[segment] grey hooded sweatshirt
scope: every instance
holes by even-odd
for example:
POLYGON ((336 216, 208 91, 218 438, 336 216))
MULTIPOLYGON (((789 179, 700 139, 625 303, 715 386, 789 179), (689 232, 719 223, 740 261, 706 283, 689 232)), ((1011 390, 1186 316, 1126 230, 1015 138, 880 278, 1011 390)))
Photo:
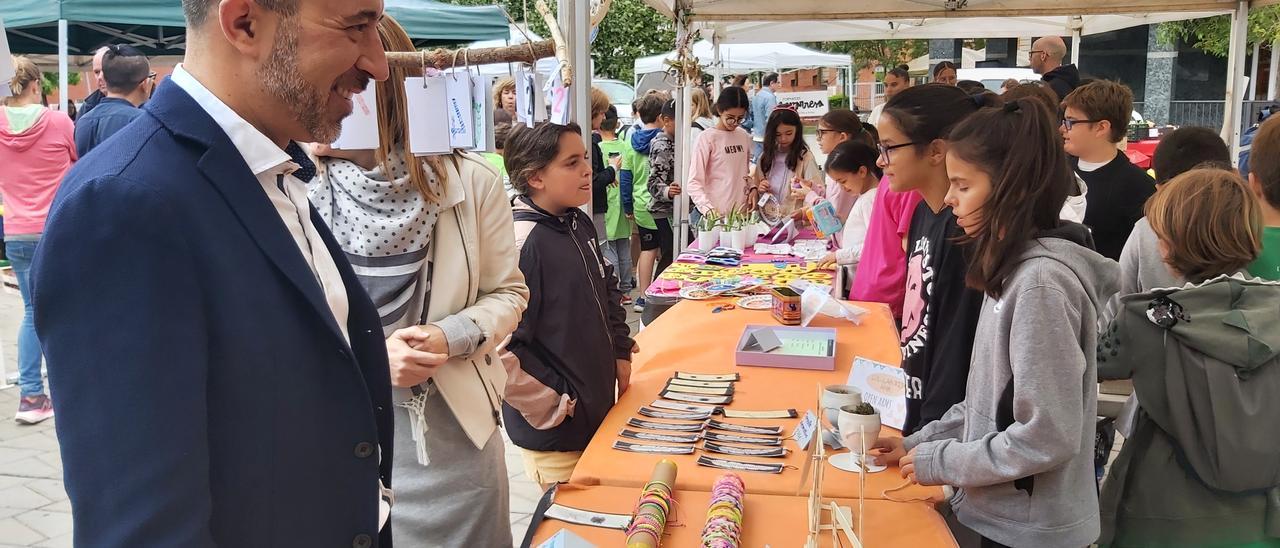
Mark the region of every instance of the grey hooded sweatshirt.
POLYGON ((1075 242, 1086 242, 1087 234, 1080 225, 1068 224, 1027 243, 1020 257, 1021 263, 1005 284, 1001 298, 985 297, 976 332, 965 398, 941 418, 905 440, 906 449, 915 449, 916 477, 922 484, 955 486, 957 491, 950 501, 959 522, 987 538, 1012 547, 1080 547, 1093 543, 1100 531, 1093 459, 1097 392, 1096 367, 1097 323, 1101 308, 1117 288, 1118 264, 1075 242))

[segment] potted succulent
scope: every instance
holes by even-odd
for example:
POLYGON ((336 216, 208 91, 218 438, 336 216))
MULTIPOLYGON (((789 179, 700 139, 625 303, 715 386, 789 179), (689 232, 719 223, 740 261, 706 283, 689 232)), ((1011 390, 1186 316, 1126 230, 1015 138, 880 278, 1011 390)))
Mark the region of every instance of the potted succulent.
POLYGON ((861 454, 863 447, 870 448, 875 444, 881 429, 881 418, 879 414, 870 403, 863 402, 856 405, 847 405, 842 407, 838 420, 838 427, 843 443, 853 454, 861 454))
POLYGON ((720 238, 720 245, 727 248, 740 249, 737 244, 740 239, 739 232, 741 229, 741 222, 737 210, 731 210, 723 217, 720 238))
POLYGON ((699 250, 705 253, 710 251, 718 244, 720 237, 719 225, 720 221, 719 215, 713 210, 701 217, 698 224, 698 244, 699 250))

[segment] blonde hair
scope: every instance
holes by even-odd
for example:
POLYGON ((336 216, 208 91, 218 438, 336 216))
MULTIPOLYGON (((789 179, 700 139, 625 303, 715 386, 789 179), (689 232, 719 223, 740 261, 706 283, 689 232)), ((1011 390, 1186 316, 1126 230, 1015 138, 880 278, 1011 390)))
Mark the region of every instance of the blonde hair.
POLYGON ((497 80, 492 87, 493 99, 493 107, 495 110, 499 109, 503 109, 502 100, 502 94, 507 91, 515 91, 515 82, 513 78, 508 76, 509 77, 503 77, 497 80))
POLYGON ((1152 229, 1166 249, 1166 264, 1189 281, 1197 283, 1225 274, 1234 274, 1255 260, 1261 248, 1262 217, 1259 205, 1242 178, 1233 171, 1210 168, 1192 169, 1172 179, 1149 200, 1146 206, 1146 215, 1152 229))
POLYGON ((21 96, 29 85, 33 82, 40 82, 42 78, 41 73, 36 65, 28 58, 24 56, 11 56, 15 69, 15 73, 8 83, 11 93, 11 97, 4 98, 4 104, 8 105, 15 101, 17 97, 21 96))
POLYGON ((603 91, 594 86, 590 88, 590 103, 591 117, 593 118, 602 114, 606 113, 611 104, 608 95, 603 91))
POLYGON ((701 118, 713 118, 709 100, 705 91, 699 87, 694 87, 691 96, 692 116, 694 119, 701 118))
MULTIPOLYGON (((376 151, 376 158, 386 176, 391 179, 392 167, 389 160, 398 142, 412 183, 427 201, 438 204, 440 200, 439 190, 443 188, 447 176, 441 156, 426 156, 419 160, 413 155, 408 135, 406 96, 402 82, 407 77, 422 76, 421 67, 397 68, 392 66, 388 80, 377 83, 377 109, 379 121, 379 147, 376 151), (435 185, 431 184, 431 174, 438 180, 435 185)), ((415 47, 407 33, 391 15, 385 15, 377 27, 383 47, 388 51, 414 51, 415 47)))

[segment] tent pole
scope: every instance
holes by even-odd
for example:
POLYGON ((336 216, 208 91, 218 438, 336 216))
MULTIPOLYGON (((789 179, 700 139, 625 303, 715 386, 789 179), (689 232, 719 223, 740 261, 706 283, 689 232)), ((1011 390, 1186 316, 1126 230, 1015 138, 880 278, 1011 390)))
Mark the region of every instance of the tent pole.
MULTIPOLYGON (((692 122, 691 101, 692 82, 688 76, 689 72, 682 69, 679 73, 679 87, 675 90, 676 112, 676 179, 684 188, 689 176, 690 146, 692 122)), ((674 205, 672 224, 675 231, 676 253, 682 252, 689 244, 688 225, 690 201, 686 192, 682 192, 674 205)), ((677 44, 687 44, 692 49, 691 23, 681 15, 677 20, 677 44)), ((713 49, 718 60, 720 50, 717 38, 713 35, 713 49)), ((678 55, 677 60, 683 63, 688 60, 685 56, 678 55)), ((677 47, 677 52, 682 51, 682 47, 677 47)))
POLYGON ((1273 101, 1277 99, 1277 85, 1280 84, 1280 56, 1280 38, 1272 43, 1271 48, 1269 71, 1269 80, 1267 96, 1267 101, 1273 101))
MULTIPOLYGON (((1072 29, 1071 63, 1079 67, 1081 49, 1082 33, 1080 28, 1077 27, 1072 29)), ((1016 57, 1015 59, 1015 65, 1016 63, 1016 57)))
POLYGON ((1242 0, 1237 3, 1236 10, 1232 13, 1225 100, 1224 119, 1221 135, 1231 148, 1233 161, 1238 157, 1241 128, 1241 108, 1244 91, 1244 59, 1247 42, 1249 0, 1242 0))
POLYGON ((68 21, 64 19, 59 19, 58 24, 58 55, 59 77, 59 109, 65 113, 69 112, 67 105, 68 101, 68 44, 69 40, 68 31, 68 21))
POLYGON ((1261 51, 1261 43, 1254 43, 1252 54, 1250 77, 1248 84, 1248 92, 1243 99, 1252 101, 1256 97, 1257 83, 1259 67, 1259 59, 1261 51))

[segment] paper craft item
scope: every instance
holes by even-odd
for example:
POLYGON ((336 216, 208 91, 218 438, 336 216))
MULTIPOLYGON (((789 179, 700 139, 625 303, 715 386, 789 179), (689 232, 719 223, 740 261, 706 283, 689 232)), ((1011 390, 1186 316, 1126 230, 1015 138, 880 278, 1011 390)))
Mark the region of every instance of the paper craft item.
POLYGON ((765 435, 777 436, 782 434, 782 427, 778 426, 757 426, 741 425, 714 420, 710 420, 707 424, 707 427, 718 430, 743 434, 765 435))
POLYGON ((811 440, 818 426, 818 421, 816 415, 811 411, 806 411, 804 418, 798 423, 791 436, 800 447, 808 447, 811 440))
POLYGON ((565 529, 561 529, 555 534, 537 548, 597 548, 596 545, 589 542, 571 531, 565 529))
POLYGON ((408 77, 404 81, 409 128, 409 135, 411 151, 415 156, 444 154, 451 153, 449 129, 447 124, 442 122, 446 118, 447 94, 444 75, 433 77, 408 77))
POLYGON ((639 444, 616 440, 613 445, 613 449, 631 452, 653 454, 670 454, 674 455, 691 454, 695 453, 695 447, 691 445, 678 446, 668 445, 661 445, 639 444))
POLYGON ((815 229, 816 235, 820 238, 824 238, 839 233, 843 227, 843 222, 840 218, 834 206, 828 201, 822 200, 811 207, 808 211, 807 215, 815 229))
POLYGON ((705 404, 716 404, 723 405, 731 403, 733 397, 730 395, 725 396, 703 395, 689 394, 665 390, 660 393, 661 397, 677 401, 705 404))
POLYGON ((834 342, 833 340, 825 340, 809 338, 795 338, 787 337, 782 339, 782 343, 780 353, 788 355, 820 357, 832 355, 834 342))
POLYGON ((531 87, 527 86, 526 72, 523 68, 515 70, 513 77, 515 85, 516 105, 515 122, 524 123, 529 127, 533 127, 532 112, 532 103, 534 95, 531 87))
POLYGON ((0 97, 7 97, 11 95, 11 92, 9 84, 16 72, 15 68, 12 61, 10 50, 7 40, 7 33, 3 32, 4 28, 4 21, 0 18, 0 97))
POLYGON ((745 456, 775 458, 786 457, 788 450, 782 447, 745 447, 726 445, 710 441, 704 441, 703 445, 703 449, 709 452, 716 453, 739 456, 745 456))
POLYGON ((708 440, 725 443, 741 443, 757 445, 776 446, 782 446, 782 441, 778 438, 774 438, 746 436, 709 431, 704 434, 704 438, 708 440))
POLYGON ((662 400, 655 400, 650 405, 655 408, 676 411, 696 413, 704 413, 713 414, 718 411, 718 407, 675 402, 662 400))
POLYGON ((332 143, 332 148, 340 150, 372 150, 378 148, 380 142, 379 135, 376 86, 370 82, 365 91, 352 97, 353 107, 352 113, 343 119, 339 138, 332 143))
POLYGON ((809 284, 801 294, 801 326, 807 327, 814 317, 821 314, 840 319, 844 319, 856 325, 860 325, 862 318, 868 311, 855 305, 844 303, 833 297, 829 289, 816 284, 809 284))
POLYGON ((692 387, 713 388, 732 388, 735 384, 730 381, 695 381, 677 378, 668 379, 668 385, 676 385, 692 387))
POLYGON ((544 517, 574 524, 606 528, 624 530, 631 521, 631 515, 611 514, 578 509, 554 503, 544 512, 544 517))
POLYGON ((445 76, 447 104, 447 116, 450 139, 450 146, 454 148, 473 148, 475 143, 474 126, 473 93, 471 87, 471 77, 465 73, 460 74, 456 72, 445 76))
POLYGON ((747 344, 743 349, 761 352, 769 352, 785 346, 773 329, 756 329, 747 339, 747 344))
POLYGON ((619 434, 621 437, 645 441, 663 443, 696 443, 701 437, 697 434, 652 433, 638 431, 627 429, 622 429, 619 434))
POLYGON ((669 383, 665 388, 666 391, 678 392, 686 394, 712 395, 715 396, 732 396, 734 392, 733 387, 721 388, 717 388, 697 387, 671 384, 669 383))
POLYGON ((566 125, 570 122, 571 106, 571 95, 568 88, 563 85, 562 71, 556 70, 544 90, 550 106, 550 122, 559 125, 566 125))
POLYGON ((681 372, 676 372, 674 378, 680 379, 700 381, 737 381, 741 379, 739 373, 725 374, 701 374, 681 372))
POLYGON ((859 357, 854 362, 847 383, 860 390, 863 401, 872 405, 880 415, 883 425, 901 430, 905 422, 906 406, 905 394, 908 377, 903 369, 859 357))
POLYGON ((700 421, 705 420, 711 417, 713 413, 707 412, 686 412, 655 409, 648 407, 641 407, 638 411, 639 414, 647 417, 671 420, 687 420, 700 421))
POLYGON ((491 95, 492 86, 489 77, 482 75, 473 75, 471 87, 472 93, 473 125, 474 140, 473 149, 479 151, 495 151, 494 136, 490 130, 493 126, 493 109, 491 95))
POLYGON ((796 409, 791 409, 771 411, 746 411, 725 409, 721 412, 725 418, 738 419, 781 419, 796 418, 798 415, 796 409))
POLYGON ((702 423, 674 423, 644 420, 639 418, 632 417, 627 422, 628 426, 653 430, 683 432, 701 432, 705 427, 702 423))
POLYGON ((702 455, 696 461, 698 465, 716 468, 732 470, 757 472, 772 473, 776 474, 781 473, 784 469, 784 465, 778 464, 767 464, 747 462, 702 455))

